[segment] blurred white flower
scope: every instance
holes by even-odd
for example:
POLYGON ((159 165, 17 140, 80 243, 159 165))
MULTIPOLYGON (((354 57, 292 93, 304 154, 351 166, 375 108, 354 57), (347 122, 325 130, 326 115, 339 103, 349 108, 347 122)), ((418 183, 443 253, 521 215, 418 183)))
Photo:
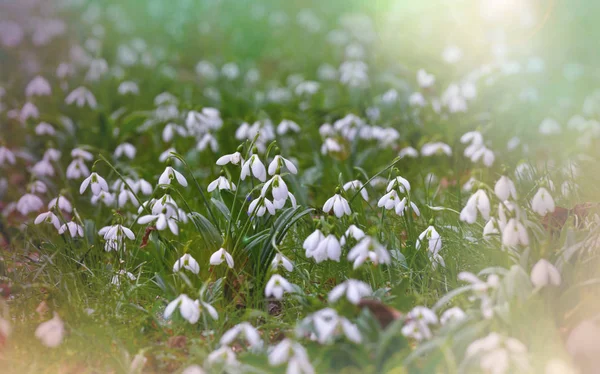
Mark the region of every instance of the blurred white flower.
POLYGON ((247 322, 243 322, 236 325, 227 331, 222 335, 220 340, 220 344, 230 346, 237 338, 243 337, 248 343, 251 348, 262 348, 263 342, 257 329, 247 322))
POLYGON ((434 85, 435 81, 435 77, 433 74, 429 74, 423 69, 419 69, 416 76, 417 78, 417 82, 421 88, 428 88, 434 85))
POLYGON ((546 214, 554 212, 555 208, 555 204, 553 199, 549 192, 543 187, 541 187, 534 196, 531 202, 532 210, 537 213, 541 216, 545 216, 546 214))
POLYGON ((340 218, 346 215, 351 215, 352 213, 348 202, 345 198, 340 195, 336 193, 333 197, 329 198, 325 203, 322 210, 326 213, 331 213, 332 210, 336 217, 340 218))
POLYGON ((54 348, 60 345, 63 339, 64 335, 64 324, 57 313, 55 311, 53 318, 47 321, 42 323, 36 328, 35 335, 41 342, 44 345, 51 348, 54 348))
POLYGON ((329 303, 334 303, 337 301, 345 294, 348 301, 355 305, 357 305, 363 297, 369 296, 372 294, 372 290, 370 286, 366 283, 359 280, 349 279, 334 287, 330 292, 328 298, 329 303))
POLYGON ((81 86, 75 89, 66 97, 65 102, 68 105, 74 104, 79 107, 82 107, 87 104, 91 109, 95 109, 97 105, 96 99, 92 93, 86 88, 81 86))
POLYGON ((170 166, 167 166, 164 171, 159 178, 158 183, 161 184, 171 184, 172 180, 176 179, 179 184, 184 187, 188 187, 188 183, 186 179, 181 173, 174 169, 170 166))
POLYGON ((289 273, 293 270, 293 264, 287 257, 280 253, 277 253, 273 259, 271 263, 271 269, 273 270, 277 270, 281 264, 289 273))
POLYGON ((549 285, 554 286, 560 286, 561 282, 561 277, 560 273, 557 268, 545 259, 540 259, 532 268, 530 277, 532 284, 536 287, 544 287, 549 285))
POLYGON ((181 268, 183 268, 187 270, 192 272, 194 274, 198 274, 200 270, 199 264, 198 263, 191 255, 186 253, 182 257, 177 260, 173 266, 173 272, 179 272, 181 268))
POLYGON ((279 274, 273 274, 267 283, 265 289, 265 295, 268 299, 268 297, 273 297, 278 300, 282 299, 284 293, 290 293, 294 291, 292 284, 279 274))
POLYGON ((494 189, 495 194, 501 201, 505 201, 511 198, 516 201, 517 197, 517 194, 515 186, 513 182, 507 176, 503 175, 499 179, 496 183, 494 189))
POLYGON ((44 77, 40 76, 37 76, 31 80, 26 87, 25 92, 26 97, 36 96, 47 96, 51 95, 51 87, 48 81, 44 77))
POLYGON ((433 335, 429 326, 438 324, 438 319, 434 312, 428 308, 423 306, 415 306, 407 315, 405 324, 401 330, 403 335, 419 341, 431 339, 433 335))
POLYGON ((199 320, 200 315, 200 311, 199 304, 190 298, 186 294, 182 294, 168 304, 164 312, 164 318, 168 320, 175 310, 175 309, 179 308, 181 316, 189 322, 189 323, 194 324, 199 320))
POLYGON ((251 175, 263 182, 267 181, 266 180, 267 173, 264 165, 256 154, 253 154, 248 160, 243 163, 240 177, 243 181, 247 176, 251 175))
POLYGON ((86 190, 89 185, 94 196, 99 195, 102 191, 109 192, 109 188, 107 183, 105 179, 100 176, 96 172, 92 172, 82 183, 79 191, 82 195, 86 190))
POLYGON ((479 211, 484 219, 488 220, 490 217, 490 203, 489 199, 487 195, 483 189, 478 189, 474 194, 470 196, 465 206, 460 213, 460 220, 472 224, 476 221, 477 217, 477 212, 479 211))

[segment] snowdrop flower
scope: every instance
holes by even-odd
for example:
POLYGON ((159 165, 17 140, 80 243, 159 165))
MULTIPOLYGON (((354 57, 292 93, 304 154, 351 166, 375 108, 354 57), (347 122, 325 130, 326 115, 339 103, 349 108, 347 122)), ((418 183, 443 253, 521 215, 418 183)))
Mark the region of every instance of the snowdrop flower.
POLYGON ((25 93, 27 97, 36 96, 47 96, 51 95, 51 87, 47 80, 41 76, 37 76, 29 82, 25 89, 25 93))
POLYGON ((124 155, 130 159, 134 158, 136 154, 136 149, 132 144, 128 143, 122 143, 115 149, 114 156, 118 158, 124 155))
POLYGON ((359 228, 353 224, 348 227, 348 228, 340 239, 340 245, 343 246, 346 244, 346 240, 351 238, 357 241, 357 242, 362 239, 365 235, 364 231, 363 231, 359 228))
POLYGON ((226 177, 221 175, 217 179, 213 181, 208 185, 207 190, 209 192, 211 192, 218 188, 220 190, 218 191, 225 190, 232 191, 236 191, 236 185, 232 182, 229 181, 226 177))
POLYGON ((408 202, 407 198, 405 196, 397 205, 396 203, 395 210, 396 214, 403 216, 405 211, 407 211, 410 209, 418 216, 420 216, 420 211, 416 205, 412 201, 408 202))
POLYGON ((340 218, 346 215, 351 215, 351 210, 348 201, 343 197, 340 194, 336 193, 333 197, 329 198, 325 203, 322 210, 326 213, 331 213, 332 210, 336 217, 340 218))
POLYGON ((266 182, 266 171, 265 167, 256 154, 253 154, 248 160, 243 163, 242 168, 240 179, 244 180, 247 176, 251 175, 253 176, 262 182, 266 182))
POLYGON ((240 152, 235 152, 235 153, 222 156, 216 161, 216 164, 222 166, 227 164, 230 163, 234 165, 237 165, 244 162, 242 156, 240 152))
POLYGON ((338 141, 332 138, 326 138, 323 143, 322 147, 321 148, 321 153, 324 155, 330 153, 342 152, 342 147, 338 141))
POLYGON ((493 306, 493 301, 490 295, 491 291, 497 288, 500 282, 498 275, 494 274, 490 274, 485 281, 480 280, 476 275, 468 272, 462 272, 458 274, 458 280, 464 281, 469 283, 470 287, 474 294, 480 301, 481 312, 486 319, 492 318, 494 313, 493 306))
POLYGON ((295 165, 290 161, 286 159, 279 155, 276 155, 268 167, 268 174, 270 175, 274 175, 277 171, 277 170, 283 166, 287 168, 289 172, 293 174, 297 174, 297 169, 295 165))
POLYGON ((466 354, 467 359, 479 358, 479 365, 482 370, 487 373, 502 374, 510 372, 511 363, 517 367, 519 372, 528 368, 527 353, 526 347, 519 341, 513 338, 504 338, 492 331, 488 336, 473 342, 467 347, 466 354))
POLYGON ((274 215, 276 214, 275 207, 273 203, 270 200, 263 196, 259 196, 259 197, 255 199, 249 204, 248 213, 250 215, 254 214, 258 217, 262 217, 268 211, 269 214, 274 215))
POLYGON ((289 120, 283 119, 279 125, 277 127, 277 134, 280 135, 284 135, 291 131, 297 133, 301 130, 300 129, 299 125, 293 121, 289 120))
POLYGON ((404 336, 412 338, 418 341, 429 339, 433 336, 429 326, 434 325, 438 323, 438 319, 434 312, 428 308, 423 306, 415 306, 407 315, 407 321, 401 331, 404 336))
POLYGON ((268 299, 268 297, 273 297, 278 300, 282 299, 284 293, 290 293, 294 292, 294 290, 291 283, 289 282, 279 274, 273 274, 269 280, 265 288, 265 295, 268 299))
POLYGON ((371 296, 372 290, 370 286, 366 283, 361 281, 352 279, 349 279, 333 288, 330 292, 328 298, 329 303, 334 303, 337 301, 345 294, 347 299, 353 304, 357 305, 363 297, 371 296))
POLYGON ((48 223, 53 225, 58 231, 60 227, 60 223, 58 218, 53 212, 49 211, 49 212, 42 213, 37 216, 34 222, 37 225, 43 223, 48 223))
POLYGON ((421 156, 432 156, 438 154, 446 154, 447 156, 451 156, 452 152, 451 148, 448 144, 440 142, 435 142, 431 143, 427 143, 422 146, 421 151, 421 156))
POLYGON ((50 176, 54 176, 54 168, 50 161, 46 159, 42 159, 42 160, 38 162, 30 169, 31 173, 37 177, 50 176))
POLYGON ((99 230, 98 234, 103 236, 104 239, 109 240, 120 240, 125 236, 131 240, 135 240, 135 236, 133 232, 128 228, 120 224, 116 224, 111 226, 105 226, 99 230))
POLYGON ((348 253, 348 260, 353 262, 353 268, 356 269, 362 265, 366 260, 370 260, 375 265, 382 263, 383 264, 391 264, 391 257, 387 249, 370 236, 366 236, 355 245, 348 253))
POLYGON ((46 193, 47 191, 47 187, 43 182, 38 180, 33 182, 29 185, 29 189, 31 193, 46 193))
POLYGON ((190 298, 186 294, 182 294, 168 304, 164 312, 164 318, 168 320, 178 306, 181 316, 189 322, 189 323, 194 324, 199 320, 200 315, 200 311, 199 304, 190 298))
POLYGON ((496 183, 494 189, 495 195, 502 201, 507 201, 511 196, 513 200, 517 200, 517 194, 516 189, 514 184, 507 176, 503 175, 496 183))
POLYGON ((305 349, 298 343, 293 342, 289 339, 286 338, 271 350, 268 356, 269 364, 272 366, 277 366, 287 362, 288 366, 287 373, 308 374, 314 374, 315 372, 310 362, 305 349))
POLYGON ((379 207, 383 207, 388 210, 389 210, 395 207, 399 202, 399 198, 398 194, 396 190, 392 190, 380 198, 377 205, 379 207))
POLYGON ((397 176, 388 183, 386 190, 387 192, 391 191, 396 188, 398 188, 399 192, 404 193, 408 192, 411 188, 410 184, 408 180, 400 176, 397 176))
POLYGON ((442 238, 433 226, 430 226, 420 234, 416 243, 416 249, 420 249, 421 244, 426 240, 428 241, 428 248, 429 252, 434 253, 438 253, 442 246, 442 238))
POLYGON ((463 310, 461 308, 457 307, 453 307, 448 309, 440 316, 440 321, 441 325, 445 325, 458 322, 466 318, 467 316, 463 310))
POLYGON ((16 158, 13 152, 11 151, 7 148, 3 146, 0 146, 0 164, 1 166, 9 164, 10 165, 14 165, 16 162, 16 158))
POLYGON ((89 185, 94 196, 99 195, 102 191, 107 192, 109 191, 108 185, 105 179, 100 176, 95 172, 92 172, 82 183, 80 187, 80 194, 83 194, 86 190, 89 185))
POLYGON ((400 151, 398 155, 401 158, 407 157, 411 158, 415 158, 418 157, 418 151, 414 148, 409 146, 402 149, 400 151))
POLYGON ((271 263, 271 269, 274 270, 274 271, 278 269, 280 265, 282 266, 289 272, 293 271, 293 264, 287 257, 280 253, 277 253, 271 263))
POLYGON ((514 246, 519 245, 528 246, 529 242, 528 235, 525 226, 515 218, 511 218, 508 222, 504 228, 502 232, 502 241, 503 245, 508 246, 514 246))
POLYGON ((356 325, 353 324, 345 318, 339 316, 335 310, 330 308, 325 308, 310 315, 303 320, 298 330, 301 331, 305 328, 312 325, 317 340, 321 345, 331 341, 333 338, 341 333, 346 336, 349 340, 355 343, 359 343, 363 340, 356 325))
POLYGON ((71 221, 64 224, 59 228, 58 233, 62 235, 63 234, 68 231, 69 235, 73 238, 80 237, 84 237, 84 231, 82 226, 72 221, 71 221))
POLYGON ((112 206, 115 200, 115 195, 109 192, 101 191, 99 195, 93 195, 91 199, 91 203, 95 205, 100 201, 105 205, 108 206, 112 206))
POLYGON ((174 235, 178 235, 178 227, 176 219, 172 216, 175 214, 175 210, 171 207, 170 209, 165 207, 162 212, 156 214, 146 215, 140 217, 137 222, 139 224, 146 224, 151 222, 156 221, 156 228, 161 231, 166 229, 168 227, 174 235))
POLYGON ((29 193, 25 194, 18 200, 16 208, 21 214, 25 216, 32 212, 36 212, 40 210, 44 205, 42 201, 38 196, 29 193))
POLYGON ((356 190, 360 190, 360 193, 362 197, 365 201, 368 201, 368 194, 367 190, 363 186, 362 182, 358 180, 354 180, 344 184, 343 187, 344 191, 347 191, 351 189, 356 190))
POLYGON ((498 235, 499 233, 497 226, 498 225, 496 219, 492 216, 488 221, 484 227, 483 232, 483 236, 484 238, 488 238, 494 235, 498 235))
POLYGON ((84 162, 82 158, 75 158, 68 166, 66 172, 66 177, 69 179, 78 179, 90 175, 89 169, 87 167, 84 162))
POLYGON ((179 184, 184 187, 187 187, 188 183, 184 176, 179 172, 171 167, 172 166, 167 166, 164 171, 159 178, 159 184, 170 184, 173 179, 176 179, 179 184))
POLYGON ((63 339, 64 335, 64 324, 57 313, 55 311, 53 318, 47 321, 40 324, 36 329, 35 334, 36 338, 40 340, 42 344, 50 348, 54 348, 60 345, 63 339))
POLYGON ((231 369, 239 366, 239 362, 233 349, 226 345, 224 345, 210 353, 207 358, 206 361, 209 365, 222 364, 231 369))
POLYGON ((531 202, 532 209, 541 216, 545 216, 546 214, 554 212, 555 208, 555 204, 553 199, 549 192, 543 187, 541 187, 534 196, 531 202))
POLYGON ((489 199, 487 195, 483 189, 479 189, 468 199, 467 203, 460 213, 460 220, 472 224, 476 221, 477 217, 477 212, 479 211, 484 219, 489 219, 490 215, 490 203, 489 199))
POLYGON ((241 336, 243 336, 248 343, 251 348, 258 348, 262 347, 263 342, 257 329, 247 322, 243 322, 236 325, 227 331, 223 334, 220 340, 220 344, 228 346, 241 336))
POLYGON ((435 77, 433 74, 429 74, 423 69, 419 69, 417 72, 417 82, 421 88, 428 88, 432 86, 435 82, 435 77))
POLYGON ((82 107, 87 104, 91 109, 95 109, 97 105, 96 99, 92 93, 86 88, 81 86, 75 89, 66 97, 65 102, 68 106, 74 103, 79 107, 82 107))
POLYGON ((126 94, 138 95, 139 93, 139 89, 138 85, 134 82, 130 81, 124 81, 119 85, 118 89, 118 93, 121 95, 128 95, 126 94))
POLYGON ((53 126, 48 123, 44 122, 41 122, 35 127, 35 131, 36 135, 47 135, 52 136, 56 134, 56 131, 53 126))
POLYGON ((60 209, 68 213, 72 213, 72 206, 71 204, 66 198, 61 195, 58 196, 58 197, 51 200, 48 204, 48 209, 51 209, 56 206, 60 209))
MULTIPOLYGON (((427 103, 425 98, 422 93, 418 92, 413 92, 409 97, 409 105, 412 107, 425 107, 427 103)), ((407 155, 410 157, 417 157, 418 153, 414 156, 413 155, 412 150, 411 153, 407 155)), ((410 148, 414 150, 415 149, 411 147, 407 147, 410 148)))
POLYGON ((191 255, 186 253, 181 258, 177 260, 173 266, 173 272, 179 272, 182 267, 185 269, 190 271, 195 274, 199 274, 200 268, 198 263, 191 255))
POLYGON ((232 256, 223 248, 220 248, 220 249, 213 253, 211 256, 209 261, 211 265, 219 265, 223 263, 224 262, 226 262, 229 268, 233 268, 234 266, 234 260, 232 256))
POLYGON ((322 232, 318 229, 317 229, 307 237, 303 243, 303 247, 306 251, 306 255, 309 259, 311 257, 313 252, 317 249, 319 243, 325 239, 325 237, 322 232))
POLYGON ((23 105, 23 106, 18 116, 19 120, 23 123, 24 123, 30 118, 36 119, 39 118, 39 111, 37 107, 32 103, 28 102, 23 105))
POLYGON ((540 259, 533 267, 531 271, 531 281, 534 286, 539 288, 544 287, 549 285, 556 286, 560 286, 561 282, 561 277, 560 273, 557 268, 545 259, 540 259))
POLYGON ((555 120, 551 118, 547 118, 542 121, 542 122, 539 127, 539 132, 544 135, 548 135, 557 134, 561 133, 562 131, 560 124, 555 120))
POLYGON ((265 196, 270 186, 272 188, 271 192, 274 200, 286 200, 288 196, 288 189, 286 184, 280 175, 274 175, 270 180, 265 183, 261 190, 261 196, 265 196))
POLYGON ((317 263, 319 263, 325 260, 330 259, 339 262, 340 257, 341 253, 341 247, 339 242, 336 237, 330 234, 322 239, 318 244, 314 250, 309 253, 307 252, 307 257, 313 257, 317 263))

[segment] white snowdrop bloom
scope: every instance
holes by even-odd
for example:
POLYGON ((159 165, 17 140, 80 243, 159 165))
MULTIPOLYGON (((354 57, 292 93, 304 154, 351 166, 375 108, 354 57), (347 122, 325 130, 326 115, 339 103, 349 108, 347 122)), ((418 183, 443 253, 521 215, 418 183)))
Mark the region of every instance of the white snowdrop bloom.
POLYGON ((71 157, 74 158, 79 158, 88 161, 92 161, 93 159, 93 155, 89 152, 81 148, 74 148, 71 152, 71 157))
POLYGON ((173 266, 173 272, 178 272, 182 268, 192 272, 192 273, 197 274, 199 273, 200 269, 198 262, 189 254, 185 253, 182 257, 177 260, 173 266))
POLYGON ((132 184, 132 189, 134 189, 137 193, 138 191, 145 195, 149 195, 153 193, 153 188, 151 184, 147 181, 143 179, 138 180, 132 184))
POLYGON ((529 246, 529 240, 526 228, 521 222, 514 218, 511 218, 506 225, 502 231, 502 243, 506 246, 514 246, 518 245, 529 246))
POLYGON ((332 125, 328 123, 323 123, 319 128, 319 133, 323 138, 328 137, 334 136, 336 133, 336 132, 332 125))
POLYGON ((363 187, 363 183, 361 181, 357 180, 353 180, 344 184, 343 187, 344 191, 347 191, 351 189, 354 190, 360 190, 360 193, 362 197, 365 201, 368 201, 368 194, 367 189, 363 187))
POLYGON ((244 180, 247 176, 251 175, 253 176, 262 182, 266 181, 267 172, 264 165, 256 154, 254 154, 242 164, 241 179, 244 180))
POLYGON ((211 192, 218 188, 220 190, 218 191, 225 190, 232 191, 236 191, 236 185, 232 182, 228 180, 225 176, 219 176, 218 178, 213 181, 208 185, 207 190, 209 192, 211 192))
POLYGON ((296 167, 292 162, 285 158, 279 155, 276 155, 269 165, 268 168, 268 173, 269 175, 273 175, 278 172, 276 171, 283 166, 287 169, 290 173, 295 174, 298 172, 296 167))
POLYGON ((407 179, 404 178, 400 176, 398 176, 394 178, 388 183, 386 190, 388 192, 396 188, 398 188, 399 192, 404 193, 408 192, 411 188, 410 184, 407 179))
POLYGON ((444 312, 442 314, 440 317, 440 321, 441 325, 445 325, 458 322, 466 318, 467 316, 465 312, 459 307, 453 307, 448 309, 444 312))
POLYGON ((218 70, 211 62, 203 60, 203 61, 198 62, 196 66, 195 67, 195 71, 199 76, 209 80, 213 80, 217 78, 219 73, 218 70))
POLYGON ((93 195, 91 198, 91 203, 95 205, 100 201, 105 205, 108 206, 112 206, 115 201, 115 195, 109 192, 101 191, 99 195, 93 195))
POLYGON ((51 200, 48 204, 48 209, 51 209, 56 206, 57 207, 61 210, 67 212, 67 213, 71 213, 73 209, 71 204, 64 196, 60 195, 58 197, 51 200))
POLYGON ((460 213, 460 220, 472 224, 476 221, 477 217, 477 212, 479 211, 484 219, 488 220, 490 217, 490 203, 489 199, 487 195, 483 189, 478 189, 468 200, 465 206, 460 213))
POLYGON ((268 299, 268 297, 273 297, 278 300, 282 299, 284 293, 290 293, 294 292, 294 290, 291 283, 289 282, 279 274, 273 274, 267 283, 265 289, 265 295, 268 299))
POLYGON ((223 65, 221 69, 221 74, 225 77, 230 80, 234 80, 238 77, 240 73, 239 68, 236 63, 232 62, 223 65))
POLYGON ((114 154, 116 158, 122 157, 124 154, 127 158, 132 159, 135 157, 136 153, 136 149, 132 144, 125 142, 116 147, 114 154))
POLYGON ((274 204, 270 200, 263 196, 259 196, 259 197, 253 200, 249 205, 247 213, 250 215, 254 214, 258 217, 262 217, 267 212, 271 215, 275 215, 276 213, 274 204))
POLYGON ((139 93, 139 89, 138 84, 132 81, 123 81, 125 82, 121 82, 118 88, 118 93, 121 95, 127 95, 129 94, 134 95, 138 95, 139 93))
POLYGON ((178 125, 174 123, 169 123, 165 125, 165 126, 162 133, 162 138, 165 143, 171 142, 176 134, 180 136, 187 136, 187 130, 182 126, 178 125))
POLYGON ((428 88, 434 85, 435 81, 435 77, 433 74, 429 74, 423 69, 419 69, 416 76, 417 78, 417 82, 421 88, 428 88))
POLYGON ((483 236, 484 238, 488 238, 495 235, 499 235, 500 234, 497 227, 498 225, 496 220, 493 216, 487 222, 483 230, 483 236))
POLYGON ((474 151, 471 157, 471 161, 475 163, 479 162, 479 160, 482 160, 484 165, 487 167, 491 167, 493 164, 495 160, 495 156, 493 152, 493 151, 482 145, 478 149, 474 151))
POLYGON ((114 239, 123 239, 121 238, 126 237, 131 240, 135 240, 135 236, 133 232, 128 228, 120 224, 116 224, 111 226, 106 226, 100 229, 98 234, 103 236, 103 238, 107 240, 114 239))
POLYGON ((505 201, 511 198, 516 201, 517 197, 517 194, 515 186, 513 182, 507 176, 503 175, 496 183, 494 189, 495 194, 501 201, 505 201))
POLYGON ((547 135, 560 134, 562 131, 560 124, 555 120, 551 118, 545 118, 541 123, 539 127, 539 132, 544 135, 547 135))
POLYGON ((366 236, 358 242, 348 253, 348 260, 353 262, 353 268, 356 269, 362 265, 367 259, 376 265, 381 264, 391 264, 391 257, 386 248, 376 241, 377 240, 369 236, 366 236))
POLYGON ((360 332, 357 327, 344 317, 340 317, 334 309, 330 308, 325 308, 310 315, 303 320, 300 325, 300 331, 302 331, 304 327, 312 327, 316 336, 316 340, 321 344, 325 344, 332 341, 334 337, 338 336, 342 333, 349 340, 357 344, 361 342, 362 338, 360 332))
POLYGON ((92 60, 89 65, 89 68, 86 74, 85 79, 86 81, 93 82, 98 81, 104 75, 108 72, 109 68, 106 60, 99 58, 92 60))
POLYGON ((336 193, 333 197, 329 198, 325 203, 322 210, 326 213, 330 213, 333 211, 336 217, 340 218, 346 215, 350 215, 352 214, 349 203, 345 198, 340 195, 336 193))
POLYGON ((296 208, 297 206, 296 198, 295 197, 292 193, 288 192, 287 197, 286 199, 277 200, 273 200, 273 207, 277 210, 281 209, 285 206, 286 200, 287 202, 288 198, 293 208, 296 208))
POLYGON ((379 207, 383 207, 388 210, 389 210, 396 207, 395 206, 399 203, 400 199, 396 190, 392 190, 380 198, 377 205, 379 207))
POLYGON ((546 214, 554 212, 555 208, 555 204, 553 199, 549 192, 543 187, 541 187, 534 196, 531 202, 532 210, 537 213, 541 216, 545 216, 546 214))
POLYGON ((391 104, 397 101, 398 97, 398 92, 394 89, 392 88, 385 92, 381 97, 382 102, 386 104, 391 104))
POLYGON ((461 49, 455 45, 449 45, 444 48, 444 49, 442 53, 442 57, 445 62, 449 64, 454 64, 460 61, 463 56, 463 53, 461 49))
POLYGON ((151 222, 156 221, 156 228, 161 231, 166 229, 167 226, 174 235, 178 235, 178 229, 177 220, 173 216, 172 212, 167 212, 167 209, 165 207, 165 211, 157 214, 147 215, 141 216, 136 223, 141 224, 146 224, 151 222), (166 213, 171 213, 167 215, 166 213))
POLYGON ((438 154, 445 154, 448 156, 452 156, 452 151, 451 147, 447 144, 442 142, 434 142, 430 143, 427 143, 422 146, 421 151, 421 156, 432 156, 438 154))
POLYGON ((3 146, 0 146, 0 165, 3 166, 8 164, 9 165, 14 165, 16 162, 16 158, 14 154, 14 153, 7 148, 3 146))
POLYGON ((18 115, 18 119, 23 123, 25 123, 29 118, 35 119, 39 118, 40 113, 39 112, 38 108, 33 103, 29 102, 26 102, 21 109, 20 113, 18 115))
POLYGON ((545 259, 540 259, 532 268, 530 277, 532 284, 536 287, 544 287, 549 285, 554 286, 560 286, 561 282, 561 277, 560 273, 557 268, 545 259))
POLYGON ((318 229, 317 229, 307 237, 303 243, 303 248, 305 249, 306 253, 306 257, 310 258, 319 245, 319 243, 325 239, 325 237, 322 232, 318 229))
POLYGON ((52 224, 58 231, 60 228, 60 223, 58 218, 53 212, 49 211, 49 212, 42 213, 38 215, 34 221, 34 224, 39 225, 37 224, 45 223, 52 224))
POLYGON ((172 179, 176 179, 179 184, 184 187, 188 187, 188 183, 185 177, 179 172, 171 167, 172 166, 167 166, 164 171, 159 178, 158 183, 161 184, 171 184, 172 179))
POLYGON ((63 234, 68 231, 69 235, 73 238, 80 237, 84 237, 84 231, 82 226, 72 221, 71 221, 64 224, 59 228, 58 233, 62 235, 63 234))
POLYGON ((79 107, 82 107, 87 104, 91 109, 95 109, 97 105, 96 99, 92 93, 85 87, 82 86, 75 89, 66 97, 65 102, 68 105, 74 104, 79 107))
POLYGON ((401 201, 396 204, 395 209, 396 214, 403 216, 405 212, 406 210, 406 213, 409 209, 411 210, 418 216, 420 216, 420 211, 416 205, 412 201, 408 202, 407 198, 405 196, 401 201))
POLYGON ((438 253, 442 246, 442 239, 438 232, 433 226, 430 226, 424 230, 419 236, 416 242, 416 249, 420 249, 422 243, 424 243, 427 239, 428 248, 429 252, 434 253, 438 253))
POLYGON ((357 225, 351 224, 340 239, 340 245, 342 246, 346 244, 346 240, 351 238, 358 242, 359 241, 363 238, 365 237, 365 232, 356 226, 357 225))
POLYGON ((423 306, 415 306, 407 315, 407 320, 401 331, 404 336, 415 339, 415 340, 419 341, 431 339, 433 335, 429 326, 438 324, 438 319, 434 312, 428 308, 423 306))
POLYGON ((213 152, 217 152, 218 150, 218 144, 217 140, 212 134, 208 133, 207 133, 202 136, 202 137, 197 143, 196 147, 199 151, 203 151, 209 147, 213 152))
POLYGON ((56 134, 56 131, 52 125, 46 122, 41 122, 35 127, 35 131, 36 135, 47 135, 52 136, 56 134))
POLYGON ((467 347, 466 354, 467 359, 473 359, 478 358, 480 368, 483 372, 497 374, 502 374, 512 372, 511 367, 518 372, 529 369, 529 364, 527 358, 527 349, 519 340, 512 338, 505 338, 492 331, 488 336, 474 341, 467 347))
POLYGON ((36 329, 35 334, 36 338, 40 340, 42 344, 50 348, 54 348, 60 345, 63 339, 64 335, 64 324, 57 313, 55 311, 53 318, 47 321, 40 324, 36 329))
POLYGON ((410 158, 414 158, 418 157, 419 154, 417 150, 414 148, 410 146, 404 148, 402 148, 398 154, 400 158, 408 157, 410 158))
POLYGON ((237 338, 243 337, 247 341, 249 346, 254 349, 263 347, 263 342, 257 329, 247 322, 243 322, 236 325, 227 331, 223 334, 220 340, 220 344, 228 346, 232 344, 237 338))
POLYGON ((129 202, 136 207, 137 207, 139 203, 138 202, 133 191, 130 190, 125 187, 122 187, 122 188, 118 195, 117 200, 119 206, 122 207, 126 205, 128 201, 129 202))
POLYGON ((271 179, 264 184, 261 190, 261 195, 265 196, 271 186, 272 195, 274 200, 286 200, 289 192, 287 186, 285 182, 280 175, 274 175, 271 179))
POLYGON ((47 96, 51 95, 51 87, 48 81, 44 77, 40 76, 37 76, 31 80, 26 87, 25 92, 26 97, 36 96, 47 96))
POLYGON ((51 148, 48 148, 44 153, 43 159, 45 159, 51 161, 57 161, 59 160, 61 156, 61 152, 59 150, 51 148))
POLYGON ((412 107, 424 107, 428 104, 425 98, 422 93, 418 92, 413 92, 409 97, 409 105, 412 107))
POLYGON ((338 141, 332 138, 326 138, 323 143, 322 147, 321 148, 321 153, 324 155, 330 153, 340 152, 342 151, 342 147, 338 141))
POLYGON ((368 65, 362 61, 345 61, 340 65, 339 70, 340 82, 351 87, 357 87, 366 85, 369 83, 368 70, 368 65))
POLYGON ((109 188, 107 183, 105 179, 100 176, 95 172, 92 172, 82 183, 80 187, 80 194, 83 194, 86 190, 88 186, 90 187, 93 195, 96 196, 103 192, 108 192, 109 188))
POLYGON ((296 95, 301 96, 310 96, 315 94, 319 90, 320 86, 321 85, 317 82, 313 81, 306 81, 299 83, 296 87, 294 91, 296 95))
POLYGON ((38 193, 42 194, 47 192, 47 186, 41 181, 38 180, 33 182, 28 186, 30 193, 38 193))
MULTIPOLYGON (((126 278, 130 280, 130 281, 134 281, 137 280, 136 276, 130 272, 123 270, 119 270, 112 278, 110 283, 118 287, 121 285, 121 278, 126 278)), ((116 245, 113 250, 117 250, 116 245)), ((109 251, 111 250, 107 250, 107 252, 109 251)))
POLYGON ((363 297, 371 296, 372 290, 370 286, 366 283, 361 281, 352 279, 349 279, 333 288, 329 293, 328 300, 330 303, 334 303, 340 299, 344 294, 350 303, 357 305, 363 297))
POLYGON ((234 260, 231 254, 228 253, 224 248, 220 248, 220 249, 213 253, 211 256, 209 261, 210 265, 214 265, 214 266, 222 264, 224 262, 226 262, 229 268, 233 268, 234 266, 234 260))
MULTIPOLYGON (((235 353, 232 348, 226 345, 224 345, 209 354, 206 359, 207 364, 210 366, 217 364, 225 365, 228 369, 232 370, 240 365, 235 353)), ((239 372, 236 368, 234 372, 239 372)))
POLYGON ((77 158, 72 160, 72 161, 68 166, 66 171, 66 175, 67 179, 77 179, 91 175, 89 171, 82 158, 77 158))
POLYGON ((292 374, 314 374, 315 372, 310 362, 305 349, 298 343, 293 342, 288 339, 284 339, 269 352, 268 358, 270 366, 277 366, 287 362, 288 367, 286 372, 292 374))
POLYGON ((164 312, 164 318, 168 320, 173 313, 178 307, 182 317, 188 321, 189 323, 194 324, 199 320, 200 314, 200 309, 199 304, 190 298, 185 294, 181 294, 174 300, 169 303, 166 308, 164 312))
POLYGON ((37 196, 31 193, 27 193, 22 196, 18 201, 16 206, 16 210, 20 213, 25 216, 32 212, 36 212, 40 210, 44 205, 43 201, 37 196))
MULTIPOLYGON (((482 134, 478 131, 471 131, 462 135, 460 139, 461 143, 465 144, 467 143, 471 143, 471 145, 479 145, 483 144, 483 138, 482 134)), ((469 157, 469 155, 465 154, 465 156, 469 157)))
POLYGON ((54 176, 55 172, 54 168, 51 162, 47 159, 42 159, 42 160, 36 163, 30 170, 32 174, 38 177, 49 176, 54 176))
POLYGON ((297 133, 300 132, 300 128, 298 124, 295 122, 290 120, 284 119, 283 119, 277 127, 277 131, 276 129, 278 135, 284 135, 288 133, 289 132, 293 132, 297 133))
POLYGON ((183 374, 205 374, 205 372, 202 368, 201 366, 197 365, 194 364, 187 367, 180 373, 183 374))
POLYGON ((322 239, 318 244, 316 248, 307 255, 307 257, 313 257, 317 263, 319 263, 328 259, 335 260, 333 261, 339 262, 340 257, 341 253, 341 248, 340 244, 338 240, 335 236, 330 234, 322 239))
POLYGON ((292 261, 281 253, 277 253, 273 259, 271 263, 271 269, 274 271, 278 269, 280 265, 281 266, 289 272, 292 272, 294 267, 292 261))
POLYGON ((222 166, 227 164, 230 163, 234 165, 237 165, 241 163, 244 163, 241 153, 236 151, 235 153, 222 156, 216 161, 216 164, 222 166))

